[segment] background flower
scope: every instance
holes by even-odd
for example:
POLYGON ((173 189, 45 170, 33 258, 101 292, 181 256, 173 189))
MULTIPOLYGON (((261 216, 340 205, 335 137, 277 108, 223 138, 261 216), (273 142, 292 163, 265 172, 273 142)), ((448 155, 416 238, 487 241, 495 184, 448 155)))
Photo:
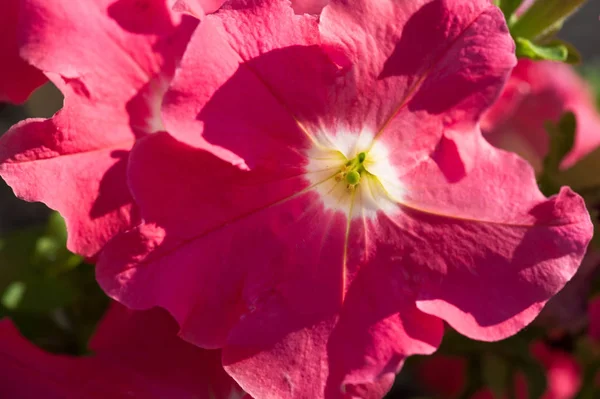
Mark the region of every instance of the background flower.
POLYGON ((84 357, 55 355, 44 352, 25 340, 11 322, 6 319, 0 322, 0 383, 2 394, 15 399, 39 397, 52 398, 139 398, 240 399, 245 395, 233 380, 222 369, 219 351, 202 350, 184 342, 177 337, 177 325, 165 312, 158 309, 141 312, 133 312, 114 302, 103 319, 90 343, 90 349, 95 353, 84 357))

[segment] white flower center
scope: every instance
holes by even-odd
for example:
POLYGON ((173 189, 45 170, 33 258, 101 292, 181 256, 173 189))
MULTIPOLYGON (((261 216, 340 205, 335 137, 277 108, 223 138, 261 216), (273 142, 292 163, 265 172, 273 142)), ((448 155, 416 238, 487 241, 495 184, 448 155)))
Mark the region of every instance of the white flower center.
POLYGON ((361 217, 374 218, 379 210, 390 214, 396 212, 404 191, 394 168, 389 160, 389 154, 387 148, 379 141, 375 140, 372 133, 363 132, 359 134, 340 133, 334 136, 323 134, 317 137, 316 141, 307 153, 309 161, 306 167, 306 176, 315 190, 320 196, 326 208, 347 213, 350 218, 361 217))

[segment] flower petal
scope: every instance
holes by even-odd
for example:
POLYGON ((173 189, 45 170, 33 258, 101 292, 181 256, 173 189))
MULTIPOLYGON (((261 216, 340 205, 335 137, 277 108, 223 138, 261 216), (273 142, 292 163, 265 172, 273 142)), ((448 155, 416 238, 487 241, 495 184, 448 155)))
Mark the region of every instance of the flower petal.
POLYGON ((455 142, 445 138, 433 157, 423 161, 408 174, 401 178, 405 186, 405 194, 399 201, 403 212, 390 217, 399 228, 422 240, 409 260, 414 264, 410 270, 428 282, 420 293, 418 305, 421 310, 442 318, 463 334, 476 339, 491 340, 500 339, 513 334, 532 320, 547 300, 561 289, 577 270, 592 234, 592 226, 583 199, 565 187, 559 195, 546 199, 539 191, 531 167, 516 155, 494 149, 479 134, 471 142, 462 135, 453 135, 455 142), (466 171, 458 160, 462 153, 473 167, 466 171))
POLYGON ((216 14, 207 16, 192 37, 163 105, 163 115, 168 132, 181 141, 210 150, 231 163, 251 168, 273 154, 288 153, 290 147, 296 151, 309 146, 315 132, 309 133, 304 125, 306 119, 316 120, 322 112, 325 84, 334 78, 337 68, 316 45, 319 41, 316 18, 311 16, 295 16, 288 2, 269 0, 249 2, 246 6, 238 1, 231 2, 216 14))
MULTIPOLYGON (((110 143, 86 148, 86 139, 78 135, 71 140, 62 136, 71 119, 62 117, 56 117, 51 120, 30 119, 16 125, 3 135, 0 141, 0 175, 12 187, 16 195, 27 201, 42 201, 51 208, 59 210, 67 223, 69 249, 84 256, 92 256, 113 236, 125 228, 136 222, 139 216, 126 184, 125 172, 131 141, 110 143)), ((78 125, 76 119, 73 124, 78 125)))
POLYGON ((108 364, 117 363, 147 377, 146 384, 153 395, 159 398, 175 397, 180 398, 241 399, 244 393, 224 370, 221 364, 221 352, 200 349, 183 341, 178 335, 178 325, 164 310, 156 309, 145 311, 132 311, 117 303, 112 304, 101 321, 89 344, 97 359, 101 359, 108 364))
POLYGON ((455 2, 442 0, 401 2, 391 1, 368 2, 364 0, 348 1, 332 1, 322 12, 320 28, 326 45, 349 56, 352 67, 345 76, 338 95, 342 97, 337 115, 354 115, 363 119, 351 125, 365 125, 376 132, 393 135, 404 144, 403 150, 410 153, 416 140, 410 138, 416 127, 406 129, 392 128, 393 120, 405 121, 398 114, 406 108, 411 113, 419 113, 421 118, 431 115, 446 125, 458 120, 475 122, 479 115, 496 97, 514 61, 513 47, 502 13, 488 1, 455 2))
MULTIPOLYGON (((207 152, 178 143, 164 132, 139 141, 134 149, 129 170, 131 188, 145 210, 143 219, 148 223, 157 223, 160 227, 146 224, 117 240, 101 255, 97 272, 100 283, 108 293, 134 308, 148 308, 159 303, 170 311, 181 324, 184 336, 203 347, 219 347, 223 345, 227 332, 243 313, 276 286, 292 279, 313 281, 313 269, 326 262, 331 273, 341 270, 344 222, 343 215, 323 214, 322 205, 313 202, 315 194, 306 192, 307 183, 301 174, 282 176, 260 170, 242 171, 207 152), (295 242, 297 235, 309 232, 314 221, 320 217, 325 221, 320 228, 309 233, 300 247, 295 242), (247 240, 248 231, 254 231, 261 241, 247 240), (122 290, 122 281, 130 281, 127 290, 122 290), (123 257, 136 252, 140 253, 129 260, 123 257), (318 250, 326 244, 331 247, 327 252, 318 250), (209 264, 220 264, 217 268, 204 268, 209 264), (126 269, 125 261, 129 262, 135 269, 126 269), (137 262, 148 263, 148 267, 138 267, 137 262), (156 285, 154 289, 148 289, 148 284, 156 285), (149 173, 154 177, 151 181, 147 179, 149 173), (177 203, 176 209, 167 204, 177 203), (327 231, 338 232, 327 236, 327 231), (199 265, 195 259, 203 259, 199 265)), ((340 286, 326 288, 333 307, 338 307, 341 295, 340 286)), ((322 310, 329 308, 322 299, 322 310)), ((340 283, 337 276, 333 283, 340 283)))
POLYGON ((296 14, 313 14, 318 15, 322 10, 329 2, 329 0, 292 0, 292 6, 296 14))
POLYGON ((101 254, 96 270, 99 282, 109 295, 133 308, 146 308, 157 305, 168 309, 180 323, 183 337, 199 346, 211 348, 223 347, 228 369, 248 392, 259 397, 272 382, 277 388, 276 397, 288 397, 290 384, 302 397, 340 396, 340 389, 385 392, 406 356, 416 353, 430 353, 438 346, 443 331, 442 322, 417 310, 405 290, 398 290, 398 282, 384 259, 389 253, 381 252, 382 265, 363 270, 357 278, 359 259, 344 257, 347 225, 344 214, 324 209, 313 193, 306 191, 307 185, 301 175, 280 179, 261 170, 242 171, 204 151, 177 142, 164 133, 141 139, 134 148, 130 164, 130 185, 144 212, 144 220, 148 223, 115 238, 101 254), (295 362, 283 365, 291 357, 301 358, 307 369, 295 362), (253 377, 260 369, 261 379, 253 377), (311 378, 312 384, 302 383, 311 378))
POLYGON ((0 101, 7 101, 15 103, 22 103, 28 98, 32 91, 46 82, 45 76, 37 69, 29 64, 19 56, 19 45, 17 36, 20 11, 19 8, 20 0, 5 0, 2 5, 2 12, 0 16, 0 52, 3 56, 0 75, 0 101))
POLYGON ((207 14, 213 13, 219 9, 226 0, 175 0, 172 7, 174 11, 187 13, 199 19, 203 19, 203 17, 207 14))
POLYGON ((23 338, 9 320, 1 320, 0 325, 0 383, 3 395, 13 398, 27 398, 40 397, 58 399, 81 397, 99 399, 108 397, 122 399, 137 397, 156 399, 170 397, 185 399, 240 399, 245 394, 222 369, 220 352, 202 350, 186 343, 177 336, 177 325, 165 312, 157 309, 144 312, 132 312, 117 304, 113 304, 105 316, 92 340, 91 348, 96 352, 91 356, 79 357, 46 353, 23 338))
POLYGON ((161 128, 160 116, 155 113, 164 92, 163 83, 173 72, 177 57, 196 23, 191 20, 179 27, 166 8, 165 0, 120 0, 116 2, 105 0, 89 3, 76 3, 66 0, 23 0, 22 25, 24 42, 21 52, 25 59, 43 71, 65 95, 64 107, 50 120, 30 120, 17 125, 0 140, 2 151, 0 173, 19 196, 31 201, 41 201, 62 213, 66 220, 69 237, 68 246, 72 251, 87 256, 94 256, 107 240, 116 233, 137 223, 138 217, 125 182, 125 169, 129 150, 136 137, 161 128))

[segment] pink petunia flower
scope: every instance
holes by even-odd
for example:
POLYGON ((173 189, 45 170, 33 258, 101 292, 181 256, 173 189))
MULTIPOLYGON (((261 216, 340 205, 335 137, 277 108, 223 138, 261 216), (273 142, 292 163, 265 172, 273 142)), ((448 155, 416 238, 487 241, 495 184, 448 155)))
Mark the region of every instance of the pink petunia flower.
POLYGON ((2 11, 0 14, 0 54, 2 54, 2 60, 0 63, 0 102, 6 101, 14 103, 21 103, 25 101, 34 90, 46 82, 45 76, 38 70, 26 62, 20 57, 17 34, 17 26, 20 13, 19 6, 20 0, 4 0, 2 4, 2 11))
POLYGON ((578 76, 572 68, 566 64, 547 61, 537 62, 529 60, 521 60, 515 69, 505 89, 497 103, 482 118, 482 128, 488 140, 497 147, 513 151, 527 159, 537 171, 541 170, 542 162, 548 150, 549 140, 544 125, 546 121, 557 122, 565 111, 572 111, 576 115, 577 125, 574 147, 561 164, 562 169, 569 167, 600 145, 600 118, 592 92, 584 80, 578 76))
POLYGON ((65 94, 64 107, 51 119, 30 119, 13 126, 0 140, 0 174, 20 198, 30 201, 40 201, 59 212, 66 220, 69 235, 68 246, 72 251, 85 256, 94 256, 112 235, 139 223, 139 215, 127 187, 125 173, 130 149, 136 138, 163 128, 159 113, 162 96, 190 34, 197 22, 191 18, 181 21, 180 16, 172 15, 164 0, 97 0, 82 2, 67 0, 23 0, 20 25, 22 39, 21 55, 30 63, 41 70, 65 94))
POLYGON ((388 389, 404 359, 411 354, 434 352, 443 335, 443 319, 463 334, 476 339, 497 340, 513 334, 531 321, 577 269, 593 230, 582 199, 567 188, 548 200, 538 190, 532 169, 518 156, 494 149, 481 136, 477 121, 486 107, 494 101, 515 62, 513 44, 500 11, 488 1, 421 0, 406 2, 355 0, 330 2, 319 16, 295 15, 288 1, 279 0, 230 1, 217 13, 206 17, 193 34, 162 108, 167 132, 143 138, 133 148, 128 170, 130 186, 145 223, 111 241, 99 258, 96 275, 107 294, 135 309, 163 306, 179 321, 184 339, 204 348, 222 348, 225 368, 247 392, 258 398, 380 397, 388 389))
POLYGON ((157 309, 141 312, 132 312, 120 305, 113 304, 101 322, 89 346, 94 352, 92 356, 80 357, 49 354, 34 346, 21 336, 9 320, 0 321, 0 384, 3 397, 15 399, 45 398, 54 399, 70 399, 80 398, 101 399, 112 398, 116 399, 135 398, 162 399, 166 398, 195 399, 250 399, 224 371, 221 365, 219 352, 203 350, 186 343, 177 336, 177 325, 166 312, 157 309))

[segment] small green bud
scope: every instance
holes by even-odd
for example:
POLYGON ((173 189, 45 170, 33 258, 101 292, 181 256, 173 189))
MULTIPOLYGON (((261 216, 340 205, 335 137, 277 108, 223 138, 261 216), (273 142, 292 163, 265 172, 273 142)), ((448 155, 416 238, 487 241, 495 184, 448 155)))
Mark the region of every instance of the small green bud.
POLYGON ((358 184, 360 180, 360 173, 356 171, 350 171, 346 176, 346 180, 348 184, 353 186, 358 184))
POLYGON ((358 159, 359 163, 363 163, 366 157, 366 153, 364 152, 362 152, 358 154, 358 159))

